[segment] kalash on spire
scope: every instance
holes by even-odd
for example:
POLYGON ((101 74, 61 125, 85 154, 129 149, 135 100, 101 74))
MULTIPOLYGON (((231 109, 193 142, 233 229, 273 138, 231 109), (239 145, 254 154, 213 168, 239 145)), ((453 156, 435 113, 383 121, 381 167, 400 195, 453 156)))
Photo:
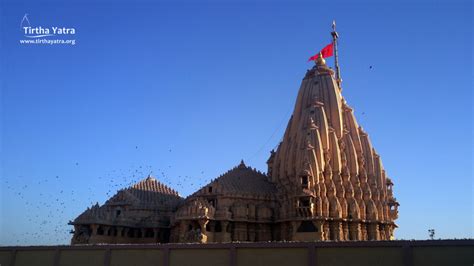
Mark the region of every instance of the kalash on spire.
POLYGON ((155 178, 149 177, 126 189, 121 190, 101 206, 95 205, 69 223, 74 226, 72 244, 115 243, 196 242, 266 241, 361 240, 386 240, 393 239, 399 205, 392 193, 392 182, 387 176, 379 156, 373 148, 368 136, 358 124, 352 110, 341 94, 341 80, 337 54, 338 35, 333 23, 333 41, 309 60, 315 60, 315 66, 306 73, 299 90, 294 110, 281 142, 276 151, 272 151, 268 162, 268 173, 262 173, 242 162, 237 166, 213 180, 185 199, 181 198, 177 192, 161 183, 155 178), (328 67, 324 58, 335 56, 335 71, 328 67))
POLYGON ((358 124, 352 109, 347 103, 341 93, 341 79, 338 61, 337 46, 338 34, 333 23, 332 42, 309 60, 315 60, 315 66, 306 73, 299 90, 294 110, 287 127, 282 141, 268 161, 268 171, 272 181, 277 184, 281 207, 280 216, 281 226, 288 228, 281 238, 291 240, 308 240, 312 239, 325 240, 386 240, 393 239, 394 230, 397 226, 394 222, 398 216, 398 203, 392 193, 392 182, 387 176, 380 157, 373 147, 367 134, 358 124), (335 71, 328 67, 324 58, 335 56, 335 71), (313 233, 308 235, 304 229, 313 228, 313 233), (303 224, 307 225, 302 229, 303 224))

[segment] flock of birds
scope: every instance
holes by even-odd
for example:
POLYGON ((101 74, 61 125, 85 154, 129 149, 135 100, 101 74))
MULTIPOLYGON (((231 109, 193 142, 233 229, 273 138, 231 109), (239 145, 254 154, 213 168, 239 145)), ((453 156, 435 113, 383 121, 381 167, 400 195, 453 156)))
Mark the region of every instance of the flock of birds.
MULTIPOLYGON (((154 168, 149 165, 109 171, 107 174, 79 179, 73 174, 69 175, 56 175, 40 178, 19 176, 15 178, 3 178, 1 186, 4 200, 5 199, 2 219, 10 218, 15 227, 3 232, 7 239, 3 239, 2 244, 11 245, 34 245, 69 244, 73 227, 67 223, 89 207, 97 203, 103 204, 106 200, 115 195, 118 190, 129 187, 151 174, 162 183, 181 193, 189 194, 206 184, 211 180, 204 176, 205 171, 198 171, 194 177, 190 175, 174 175, 172 165, 168 165, 158 168, 154 168)), ((81 167, 77 161, 70 168, 81 167)))

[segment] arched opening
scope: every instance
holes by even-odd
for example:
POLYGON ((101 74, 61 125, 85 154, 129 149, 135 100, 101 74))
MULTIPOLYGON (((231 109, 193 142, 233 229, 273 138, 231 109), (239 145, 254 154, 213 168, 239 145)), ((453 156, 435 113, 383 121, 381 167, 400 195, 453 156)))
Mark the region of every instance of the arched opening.
POLYGON ((308 189, 309 187, 309 180, 308 176, 301 176, 301 187, 304 189, 308 189))
POLYGON ((222 226, 220 221, 216 221, 215 228, 215 232, 222 232, 222 226))
POLYGON ((148 228, 147 230, 146 228, 145 234, 145 238, 152 238, 154 237, 154 233, 153 229, 148 228))
POLYGON ((129 229, 127 233, 127 237, 133 238, 134 236, 134 229, 129 229))
POLYGON ((110 236, 117 236, 117 228, 115 227, 113 227, 109 229, 108 234, 110 236))
POLYGON ((300 198, 299 201, 299 207, 310 207, 310 199, 308 198, 300 198))
POLYGON ((190 221, 188 227, 188 231, 195 230, 201 230, 200 224, 195 220, 191 220, 193 221, 190 221))
POLYGON ((317 228, 312 221, 302 221, 300 225, 297 230, 297 232, 318 232, 318 230, 317 228))
POLYGON ((214 207, 216 207, 216 199, 208 199, 209 204, 214 207))
POLYGON ((99 226, 97 230, 97 235, 104 235, 104 230, 102 226, 99 226))

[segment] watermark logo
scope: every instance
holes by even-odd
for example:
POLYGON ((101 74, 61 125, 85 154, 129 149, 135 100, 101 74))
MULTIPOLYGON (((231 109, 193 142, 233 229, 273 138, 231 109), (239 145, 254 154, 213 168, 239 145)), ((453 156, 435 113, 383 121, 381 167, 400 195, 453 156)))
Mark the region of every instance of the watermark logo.
POLYGON ((27 45, 76 45, 76 41, 75 37, 76 33, 76 29, 74 27, 54 26, 42 26, 44 25, 37 26, 33 25, 28 17, 28 14, 25 14, 21 20, 20 25, 20 29, 22 33, 23 37, 19 40, 20 44, 27 45))

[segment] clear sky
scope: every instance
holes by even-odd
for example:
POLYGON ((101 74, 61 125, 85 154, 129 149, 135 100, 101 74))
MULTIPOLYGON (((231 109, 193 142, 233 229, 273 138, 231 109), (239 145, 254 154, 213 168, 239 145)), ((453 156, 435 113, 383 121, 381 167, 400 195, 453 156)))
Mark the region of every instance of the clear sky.
POLYGON ((238 164, 241 160, 264 172, 269 151, 279 143, 290 115, 301 80, 311 64, 306 59, 330 42, 330 24, 336 18, 340 37, 340 62, 343 80, 343 95, 355 111, 357 119, 368 133, 395 185, 394 192, 401 205, 396 237, 400 239, 426 239, 430 228, 436 229, 436 238, 473 238, 473 112, 472 23, 473 9, 471 1, 392 1, 388 2, 280 1, 165 1, 51 2, 3 0, 0 9, 1 51, 1 150, 0 245, 67 244, 71 236, 67 223, 93 203, 102 203, 118 189, 147 176, 150 172, 161 181, 186 195, 238 164), (24 38, 19 24, 26 13, 32 25, 75 27, 76 45, 20 45, 19 40, 24 38))

